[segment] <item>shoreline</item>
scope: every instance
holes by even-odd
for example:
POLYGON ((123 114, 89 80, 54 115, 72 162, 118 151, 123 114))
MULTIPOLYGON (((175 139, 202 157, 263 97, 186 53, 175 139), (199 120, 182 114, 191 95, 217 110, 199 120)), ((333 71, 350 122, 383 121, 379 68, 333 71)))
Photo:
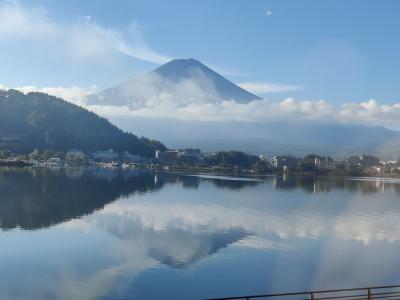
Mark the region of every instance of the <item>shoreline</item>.
POLYGON ((18 161, 10 161, 8 162, 0 161, 0 168, 38 168, 59 169, 90 168, 103 169, 113 171, 121 171, 144 170, 157 173, 163 173, 178 174, 198 176, 204 175, 207 176, 226 177, 237 178, 242 177, 250 179, 262 179, 266 177, 286 177, 318 178, 323 179, 336 179, 359 180, 400 180, 400 176, 393 176, 393 174, 366 175, 331 175, 312 173, 308 173, 293 171, 288 172, 276 171, 260 174, 248 171, 232 171, 225 169, 214 168, 186 167, 168 166, 158 167, 154 167, 150 164, 142 164, 137 166, 124 168, 119 166, 108 167, 99 164, 77 165, 54 165, 42 164, 36 165, 28 162, 18 161))

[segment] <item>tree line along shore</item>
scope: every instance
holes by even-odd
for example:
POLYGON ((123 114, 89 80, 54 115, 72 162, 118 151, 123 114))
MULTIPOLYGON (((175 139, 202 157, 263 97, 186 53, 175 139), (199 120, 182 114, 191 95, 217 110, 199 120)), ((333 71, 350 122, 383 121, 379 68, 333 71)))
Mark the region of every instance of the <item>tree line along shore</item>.
POLYGON ((284 155, 266 156, 249 154, 238 151, 223 151, 212 153, 203 153, 198 149, 167 150, 163 151, 157 150, 152 158, 133 155, 128 152, 117 153, 112 150, 98 151, 87 153, 76 149, 66 152, 47 149, 43 151, 35 150, 26 154, 15 154, 3 148, 0 152, 0 166, 12 166, 16 167, 31 166, 88 166, 92 165, 109 168, 134 168, 141 167, 160 170, 204 172, 213 172, 262 175, 281 173, 288 173, 304 175, 333 176, 400 176, 400 161, 385 161, 376 156, 371 155, 351 156, 343 160, 335 160, 328 156, 323 156, 315 154, 310 154, 303 157, 299 157, 284 155))

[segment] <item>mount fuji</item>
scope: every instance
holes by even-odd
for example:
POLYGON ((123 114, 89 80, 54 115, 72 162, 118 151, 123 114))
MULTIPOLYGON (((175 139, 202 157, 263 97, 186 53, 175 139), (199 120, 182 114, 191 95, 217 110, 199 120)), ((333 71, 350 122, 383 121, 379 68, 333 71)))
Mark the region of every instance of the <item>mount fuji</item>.
POLYGON ((247 103, 253 100, 259 100, 261 98, 240 87, 217 73, 197 60, 191 58, 187 59, 175 59, 142 76, 92 95, 88 97, 87 102, 90 105, 102 105, 125 106, 135 109, 145 106, 149 103, 161 103, 165 101, 173 101, 179 104, 184 105, 188 103, 211 102, 216 102, 226 100, 231 100, 237 103, 247 103))

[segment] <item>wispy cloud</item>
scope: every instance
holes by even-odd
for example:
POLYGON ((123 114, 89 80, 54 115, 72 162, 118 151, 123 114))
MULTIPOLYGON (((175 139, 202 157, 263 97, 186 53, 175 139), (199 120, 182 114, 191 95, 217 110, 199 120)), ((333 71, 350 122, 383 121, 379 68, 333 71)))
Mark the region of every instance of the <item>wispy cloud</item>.
MULTIPOLYGON (((44 93, 61 98, 67 101, 81 106, 85 106, 86 102, 86 97, 98 91, 98 87, 96 85, 92 85, 88 87, 77 87, 79 86, 64 87, 60 86, 56 87, 39 87, 31 85, 32 86, 24 86, 13 88, 20 91, 26 94, 32 92, 39 92, 44 93)), ((11 89, 5 85, 0 84, 0 90, 6 90, 11 89)))
POLYGON ((133 58, 158 64, 168 62, 171 58, 155 51, 147 44, 143 37, 136 20, 125 30, 119 30, 115 28, 109 28, 99 24, 89 16, 74 21, 69 23, 62 23, 52 18, 44 7, 28 7, 23 5, 17 1, 5 1, 0 4, 0 43, 16 39, 23 40, 32 40, 46 46, 46 49, 54 53, 58 53, 78 60, 102 58, 115 54, 126 55, 133 58))
POLYGON ((178 106, 175 102, 165 101, 157 105, 146 105, 139 108, 133 108, 126 106, 98 105, 89 105, 88 108, 102 115, 115 116, 128 116, 160 118, 171 118, 183 120, 216 121, 230 121, 259 122, 285 120, 295 121, 300 120, 317 120, 330 118, 333 112, 333 108, 329 104, 324 101, 297 101, 291 97, 282 101, 258 100, 244 104, 238 103, 232 100, 211 103, 209 102, 196 102, 178 106))
POLYGON ((263 82, 244 82, 237 84, 241 87, 254 93, 259 95, 263 95, 273 93, 291 92, 294 91, 303 90, 304 88, 303 86, 282 84, 263 82))
MULTIPOLYGON (((81 106, 85 106, 85 98, 89 95, 95 93, 98 89, 96 85, 92 85, 86 88, 76 86, 66 87, 46 87, 26 86, 15 88, 19 90, 24 93, 35 92, 39 92, 44 93, 61 98, 68 101, 81 106)), ((0 85, 0 89, 3 87, 4 90, 6 86, 0 85)))

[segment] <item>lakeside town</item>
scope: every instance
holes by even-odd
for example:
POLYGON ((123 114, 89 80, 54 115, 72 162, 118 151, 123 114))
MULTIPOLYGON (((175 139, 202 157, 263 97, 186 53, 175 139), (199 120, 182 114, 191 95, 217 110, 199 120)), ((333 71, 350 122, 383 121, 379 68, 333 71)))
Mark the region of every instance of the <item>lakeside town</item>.
POLYGON ((118 153, 111 149, 104 151, 98 151, 87 153, 78 149, 72 149, 66 152, 47 150, 42 151, 36 150, 29 154, 15 154, 7 150, 0 150, 0 166, 21 166, 65 167, 88 166, 95 166, 103 168, 121 169, 144 168, 157 170, 172 171, 217 172, 222 173, 263 175, 281 173, 289 173, 301 175, 336 176, 373 176, 396 177, 400 175, 400 162, 395 160, 382 160, 378 157, 371 155, 351 156, 343 160, 335 160, 328 156, 323 156, 315 154, 310 154, 303 157, 298 157, 287 155, 273 155, 269 156, 248 154, 238 151, 224 151, 213 153, 203 153, 200 149, 187 149, 169 150, 163 151, 157 150, 152 158, 144 157, 126 152, 118 153))

